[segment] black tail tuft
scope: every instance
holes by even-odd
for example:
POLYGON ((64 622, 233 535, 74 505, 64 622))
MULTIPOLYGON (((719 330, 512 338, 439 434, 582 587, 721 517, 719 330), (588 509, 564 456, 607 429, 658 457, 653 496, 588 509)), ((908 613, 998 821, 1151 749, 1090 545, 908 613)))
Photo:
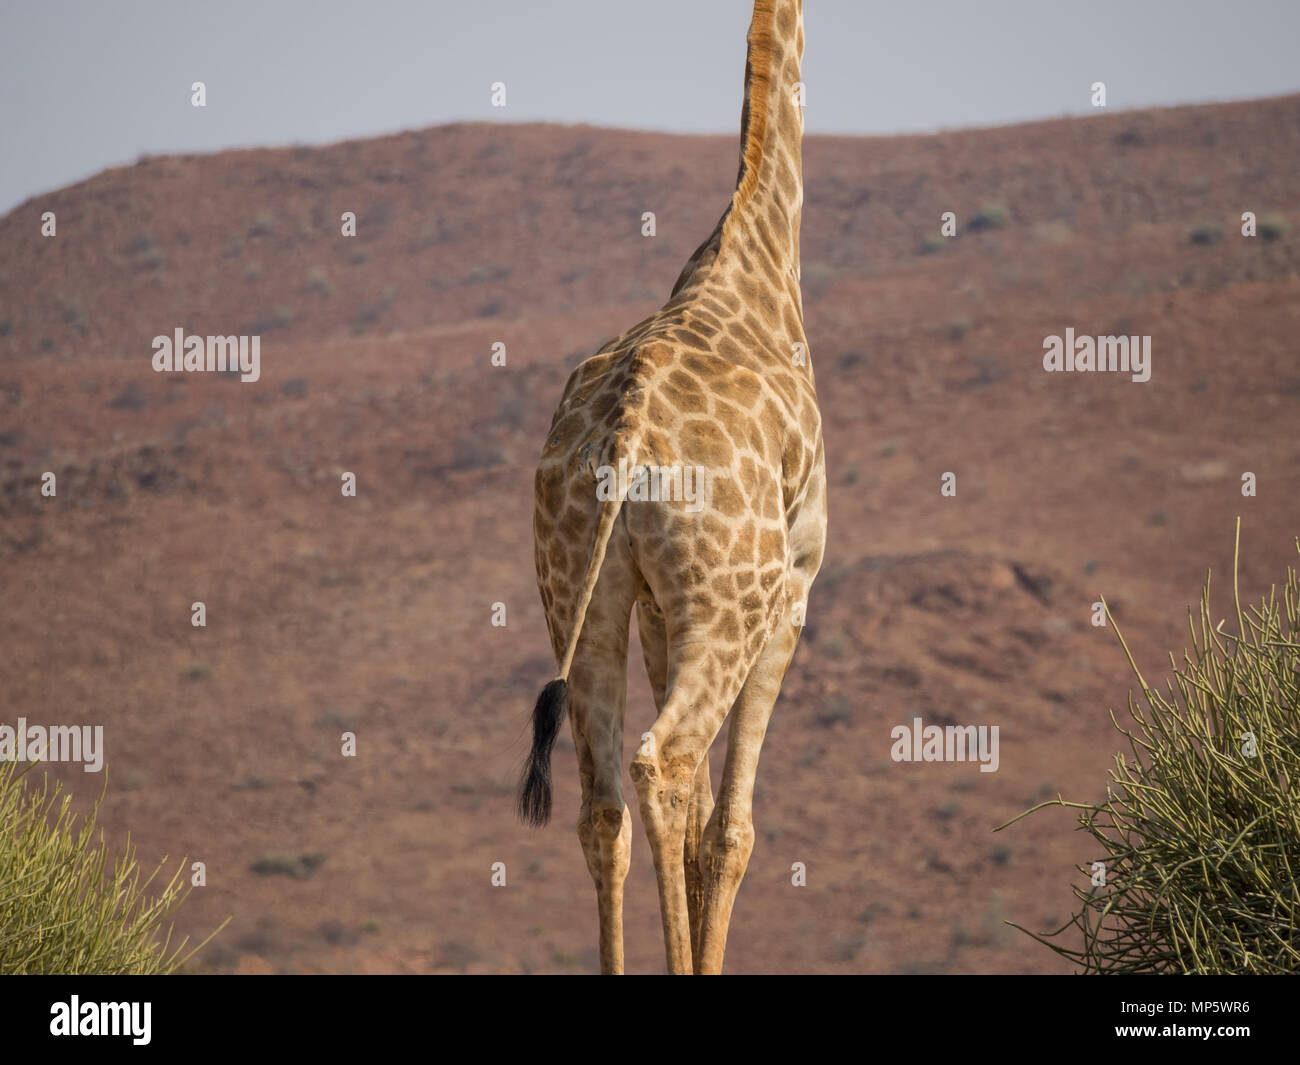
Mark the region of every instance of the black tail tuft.
POLYGON ((561 725, 567 713, 568 699, 568 685, 565 679, 557 679, 547 684, 539 695, 533 714, 533 744, 520 786, 517 805, 518 816, 526 823, 538 827, 546 825, 550 818, 552 800, 551 753, 561 725))

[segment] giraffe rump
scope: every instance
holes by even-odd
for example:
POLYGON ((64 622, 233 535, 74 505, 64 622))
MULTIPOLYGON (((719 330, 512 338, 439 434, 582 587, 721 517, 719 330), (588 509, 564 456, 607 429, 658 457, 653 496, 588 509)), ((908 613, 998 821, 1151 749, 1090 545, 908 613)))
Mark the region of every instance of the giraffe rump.
POLYGON ((535 827, 542 827, 550 821, 552 802, 551 754, 562 722, 567 714, 569 691, 567 680, 562 678, 549 682, 540 693, 533 712, 533 742, 521 783, 518 798, 518 815, 525 823, 535 827))

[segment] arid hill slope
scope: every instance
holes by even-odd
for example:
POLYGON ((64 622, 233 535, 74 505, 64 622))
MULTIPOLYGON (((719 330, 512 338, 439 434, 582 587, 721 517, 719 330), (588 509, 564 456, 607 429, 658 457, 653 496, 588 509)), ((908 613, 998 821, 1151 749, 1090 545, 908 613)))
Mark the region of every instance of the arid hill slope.
MULTIPOLYGON (((217 971, 587 971, 595 968, 595 900, 573 829, 578 781, 567 734, 556 755, 558 823, 538 834, 515 824, 510 801, 532 700, 553 669, 531 567, 532 468, 565 378, 581 357, 655 308, 725 205, 735 173, 736 140, 553 126, 459 125, 331 146, 146 159, 26 203, 0 220, 0 722, 103 723, 109 752, 104 824, 114 839, 130 831, 146 860, 187 855, 208 867, 180 922, 191 935, 235 917, 201 963, 217 971), (152 372, 150 340, 175 330, 261 335, 261 381, 152 372), (58 497, 40 498, 43 472, 58 474, 58 497), (40 237, 42 212, 56 212, 58 237, 40 237), (356 733, 357 758, 339 757, 343 731, 356 733), (342 212, 356 212, 358 236, 339 236, 342 212), (358 497, 341 497, 342 472, 357 474, 358 497), (206 603, 207 628, 190 626, 193 602, 206 603), (507 886, 491 886, 492 863, 506 863, 507 886), (643 212, 656 213, 657 236, 641 236, 643 212), (506 603, 508 625, 491 626, 493 603, 506 603), (490 364, 495 341, 507 344, 507 366, 490 364)), ((808 139, 803 261, 806 321, 821 397, 832 486, 829 554, 762 758, 756 806, 758 842, 732 924, 728 969, 755 972, 1064 972, 1062 963, 1001 922, 1046 929, 1066 920, 1076 864, 1095 858, 1065 811, 1045 811, 996 836, 990 830, 1044 797, 1099 798, 1118 740, 1106 710, 1123 708, 1132 680, 1112 632, 1090 625, 1091 605, 1104 593, 1146 671, 1160 677, 1209 566, 1226 588, 1234 519, 1243 516, 1242 594, 1256 597, 1292 563, 1300 519, 1300 204, 1300 96, 919 137, 808 139), (999 724, 1000 769, 891 762, 890 729, 919 715, 928 723, 999 724), (1042 372, 1043 338, 1065 331, 1152 336, 1152 380, 1042 372), (1242 211, 1268 221, 1259 237, 1239 236, 1242 211), (937 239, 944 211, 958 214, 959 236, 937 239), (1257 475, 1258 496, 1241 497, 1242 472, 1257 475), (957 474, 957 497, 940 496, 943 473, 957 474), (792 863, 806 863, 807 887, 791 886, 792 863)), ((627 906, 628 967, 657 973, 664 967, 651 864, 638 824, 627 906)), ((653 714, 635 648, 627 731, 629 750, 653 714)), ((104 781, 65 765, 54 770, 85 807, 104 781)))

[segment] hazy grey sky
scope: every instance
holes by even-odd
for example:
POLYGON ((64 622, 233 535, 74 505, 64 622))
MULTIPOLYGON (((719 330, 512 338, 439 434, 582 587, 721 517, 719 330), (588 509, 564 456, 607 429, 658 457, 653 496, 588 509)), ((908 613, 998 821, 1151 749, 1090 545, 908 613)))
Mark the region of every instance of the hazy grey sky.
MULTIPOLYGON (((659 130, 737 133, 750 0, 134 0, 0 0, 0 213, 31 196, 149 154, 344 140, 457 120, 579 122, 659 130), (508 108, 491 108, 488 87, 496 80, 508 85, 508 108), (208 107, 190 106, 190 85, 206 82, 208 107)), ((1089 85, 1105 81, 1110 110, 1275 95, 1300 90, 1300 0, 805 0, 807 131, 867 133, 937 130, 1090 112, 1089 85)))

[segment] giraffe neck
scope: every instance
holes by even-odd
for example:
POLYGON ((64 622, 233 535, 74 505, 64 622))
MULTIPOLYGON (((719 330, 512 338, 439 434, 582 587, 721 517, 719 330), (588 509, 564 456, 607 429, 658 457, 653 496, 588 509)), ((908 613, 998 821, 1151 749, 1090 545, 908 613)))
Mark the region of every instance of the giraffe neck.
POLYGON ((801 209, 803 200, 802 161, 803 112, 795 94, 801 75, 803 45, 802 0, 756 0, 749 35, 741 129, 741 157, 736 191, 718 226, 691 259, 680 276, 674 292, 719 270, 726 272, 743 268, 743 260, 750 264, 747 274, 760 284, 769 284, 799 302, 799 248, 801 209))

